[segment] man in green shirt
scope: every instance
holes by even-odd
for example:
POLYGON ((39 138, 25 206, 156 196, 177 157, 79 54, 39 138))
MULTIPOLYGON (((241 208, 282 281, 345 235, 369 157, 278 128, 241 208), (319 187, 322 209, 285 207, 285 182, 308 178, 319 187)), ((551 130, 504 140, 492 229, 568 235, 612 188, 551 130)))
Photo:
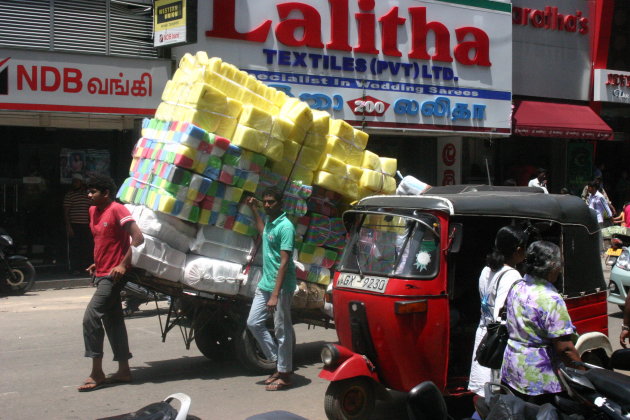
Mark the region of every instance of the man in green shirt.
POLYGON ((268 359, 277 361, 277 371, 265 380, 266 390, 273 391, 284 389, 291 386, 293 329, 290 310, 292 298, 296 287, 296 274, 292 256, 294 244, 295 228, 282 209, 282 194, 276 189, 270 188, 264 191, 262 201, 267 218, 266 224, 261 218, 257 210, 259 203, 253 196, 246 202, 252 209, 258 230, 262 237, 263 273, 254 296, 247 323, 248 327, 258 342, 263 352, 268 359), (266 328, 267 314, 273 314, 276 342, 266 328))

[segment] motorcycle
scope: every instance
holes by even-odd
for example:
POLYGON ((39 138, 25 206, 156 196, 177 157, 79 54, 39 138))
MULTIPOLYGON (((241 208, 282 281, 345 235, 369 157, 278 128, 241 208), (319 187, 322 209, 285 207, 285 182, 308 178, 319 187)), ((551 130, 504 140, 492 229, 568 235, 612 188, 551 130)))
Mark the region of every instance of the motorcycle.
POLYGON ((525 419, 562 418, 593 420, 602 420, 606 419, 617 420, 630 418, 630 377, 610 369, 630 370, 630 349, 621 349, 614 352, 611 356, 608 369, 586 363, 577 363, 586 370, 581 370, 566 366, 559 367, 558 374, 561 383, 568 396, 555 396, 553 404, 537 405, 526 402, 513 395, 507 388, 500 384, 490 383, 486 385, 486 397, 475 399, 475 407, 481 418, 487 420, 502 418, 521 418, 525 419), (505 393, 498 395, 496 388, 505 393))
POLYGON ((7 249, 13 246, 13 239, 5 230, 0 228, 0 291, 18 295, 23 294, 30 290, 33 286, 35 278, 35 269, 26 256, 16 255, 7 255, 7 249))

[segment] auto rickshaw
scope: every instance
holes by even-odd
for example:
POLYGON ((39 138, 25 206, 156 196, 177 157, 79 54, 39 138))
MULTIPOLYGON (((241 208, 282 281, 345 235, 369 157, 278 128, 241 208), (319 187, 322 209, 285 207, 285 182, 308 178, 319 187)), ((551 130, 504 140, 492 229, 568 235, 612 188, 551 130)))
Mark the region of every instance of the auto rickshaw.
POLYGON ((363 199, 343 215, 349 236, 333 286, 334 318, 339 344, 327 344, 322 351, 324 367, 319 376, 330 381, 325 398, 325 410, 329 419, 368 419, 377 399, 387 399, 389 389, 406 392, 423 381, 433 381, 445 396, 462 396, 468 394, 467 386, 476 329, 480 318, 478 279, 499 228, 508 225, 520 226, 529 233, 529 242, 546 239, 560 246, 563 258, 563 271, 556 285, 566 302, 580 337, 575 345, 585 361, 603 364, 613 351, 607 336, 608 328, 606 290, 601 264, 599 228, 595 216, 582 200, 575 196, 544 194, 539 188, 466 185, 433 188, 421 196, 374 196, 363 199))

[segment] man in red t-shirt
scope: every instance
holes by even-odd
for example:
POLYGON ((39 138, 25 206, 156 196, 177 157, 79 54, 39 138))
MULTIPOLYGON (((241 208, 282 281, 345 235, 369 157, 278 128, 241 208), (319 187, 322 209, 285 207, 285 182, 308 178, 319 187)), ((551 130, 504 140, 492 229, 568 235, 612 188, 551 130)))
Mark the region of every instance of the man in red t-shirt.
POLYGON ((108 384, 128 382, 132 379, 128 361, 131 357, 120 297, 120 292, 124 284, 121 280, 131 263, 131 246, 138 246, 144 242, 143 235, 127 209, 122 205, 114 201, 116 187, 111 178, 100 175, 92 176, 87 185, 88 195, 92 202, 89 213, 90 217, 90 226, 94 239, 94 262, 87 270, 93 277, 97 288, 85 312, 83 322, 83 331, 86 357, 92 358, 92 370, 90 375, 78 389, 81 392, 93 391, 108 384), (119 365, 118 371, 110 376, 105 376, 102 366, 104 337, 106 333, 114 354, 114 359, 119 365))

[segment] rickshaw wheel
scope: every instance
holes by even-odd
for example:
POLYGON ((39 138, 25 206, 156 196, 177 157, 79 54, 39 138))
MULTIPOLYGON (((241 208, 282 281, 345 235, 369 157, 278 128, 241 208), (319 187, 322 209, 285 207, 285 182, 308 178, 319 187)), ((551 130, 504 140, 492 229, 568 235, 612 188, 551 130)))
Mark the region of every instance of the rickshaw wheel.
POLYGON ((374 388, 369 379, 360 377, 340 381, 332 382, 327 389, 325 396, 325 412, 329 420, 365 420, 369 418, 374 408, 375 395, 374 388))

